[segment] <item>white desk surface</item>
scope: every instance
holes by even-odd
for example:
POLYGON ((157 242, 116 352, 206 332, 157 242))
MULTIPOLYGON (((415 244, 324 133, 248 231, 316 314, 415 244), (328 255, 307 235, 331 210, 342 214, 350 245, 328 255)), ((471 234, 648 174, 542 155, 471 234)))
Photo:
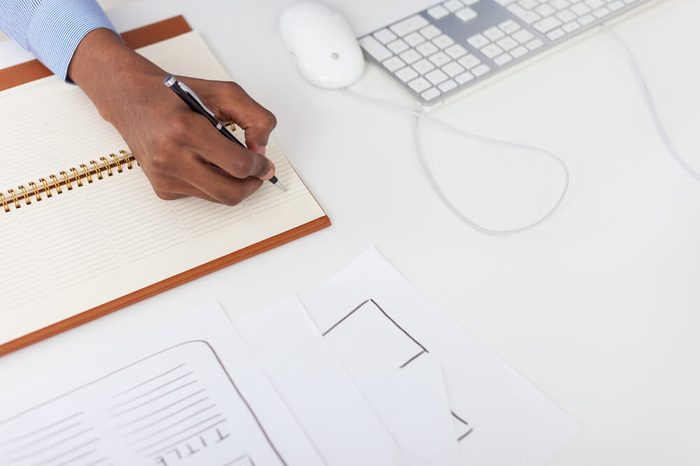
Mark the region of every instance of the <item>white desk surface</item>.
MULTIPOLYGON (((418 287, 548 395, 581 424, 581 432, 552 461, 551 466, 694 466, 700 464, 700 237, 700 186, 672 161, 657 137, 620 47, 605 34, 596 35, 434 113, 437 117, 477 132, 546 147, 564 156, 572 171, 571 193, 553 219, 533 231, 515 237, 493 238, 479 234, 457 221, 433 195, 418 167, 408 117, 352 100, 344 94, 317 90, 299 78, 276 33, 276 18, 291 0, 210 1, 210 8, 184 0, 153 0, 111 11, 116 25, 123 30, 181 12, 204 37, 237 81, 278 115, 280 124, 275 136, 334 222, 331 228, 203 278, 130 309, 135 327, 143 320, 167 320, 167 307, 216 295, 233 319, 319 283, 372 243, 418 287)), ((700 169, 700 61, 698 57, 700 3, 696 0, 668 0, 616 27, 637 52, 663 116, 682 153, 700 169)), ((422 126, 431 165, 443 182, 458 173, 466 177, 487 178, 490 158, 504 156, 422 126)), ((334 0, 360 33, 390 20, 394 9, 410 13, 427 0, 334 0)), ((447 188, 465 208, 484 218, 508 196, 540 198, 506 188, 502 198, 481 197, 468 182, 447 188)), ((406 104, 411 100, 388 78, 372 67, 356 89, 406 104)), ((7 357, 3 363, 29 363, 42 344, 7 357)), ((557 182, 555 173, 533 172, 544 184, 557 182)), ((53 339, 52 345, 90 327, 83 327, 53 339)), ((0 44, 3 61, 11 55, 7 44, 0 44)), ((108 318, 91 325, 108 325, 108 318)), ((529 166, 515 161, 517 170, 529 166)))

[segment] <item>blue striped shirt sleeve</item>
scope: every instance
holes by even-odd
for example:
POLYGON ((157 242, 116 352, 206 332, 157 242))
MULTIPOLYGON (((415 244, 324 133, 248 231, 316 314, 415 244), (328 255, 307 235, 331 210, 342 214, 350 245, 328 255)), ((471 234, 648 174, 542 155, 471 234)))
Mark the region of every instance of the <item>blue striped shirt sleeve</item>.
POLYGON ((0 28, 23 47, 32 53, 46 66, 59 77, 66 80, 69 65, 77 46, 88 33, 99 28, 105 28, 115 31, 113 26, 95 0, 0 0, 0 28))

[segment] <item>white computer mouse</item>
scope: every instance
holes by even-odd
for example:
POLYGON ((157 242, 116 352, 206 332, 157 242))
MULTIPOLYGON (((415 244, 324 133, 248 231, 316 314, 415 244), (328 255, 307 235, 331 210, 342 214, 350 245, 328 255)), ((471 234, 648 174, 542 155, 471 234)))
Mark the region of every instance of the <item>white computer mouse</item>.
POLYGON ((344 88, 359 80, 364 70, 364 58, 361 49, 351 28, 345 18, 327 5, 313 1, 301 1, 288 8, 280 17, 279 27, 284 42, 303 76, 312 84, 321 88, 332 89, 344 88))

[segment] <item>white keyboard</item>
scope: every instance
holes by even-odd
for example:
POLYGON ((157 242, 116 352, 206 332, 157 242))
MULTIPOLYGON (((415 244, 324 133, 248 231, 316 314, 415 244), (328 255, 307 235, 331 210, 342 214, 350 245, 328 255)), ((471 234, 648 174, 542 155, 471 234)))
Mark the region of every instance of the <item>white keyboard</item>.
POLYGON ((567 40, 571 37, 650 1, 646 0, 447 0, 360 38, 360 44, 368 56, 379 64, 425 104, 434 104, 474 83, 487 78, 504 69, 567 40))

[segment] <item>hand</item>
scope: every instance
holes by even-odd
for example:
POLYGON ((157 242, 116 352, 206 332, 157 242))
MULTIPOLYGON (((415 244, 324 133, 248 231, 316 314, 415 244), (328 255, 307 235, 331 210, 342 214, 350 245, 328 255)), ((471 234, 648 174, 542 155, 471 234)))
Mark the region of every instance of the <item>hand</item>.
POLYGON ((123 137, 147 176, 156 194, 163 199, 174 199, 185 196, 195 196, 229 205, 237 204, 257 190, 264 181, 275 175, 275 166, 265 155, 265 149, 270 135, 276 124, 274 115, 257 103, 235 83, 177 77, 192 88, 221 121, 234 122, 245 130, 248 149, 243 148, 225 138, 202 116, 192 111, 170 90, 162 84, 167 73, 125 46, 113 32, 100 28, 87 35, 77 49, 69 68, 69 76, 93 101, 104 118, 113 124, 123 137))

